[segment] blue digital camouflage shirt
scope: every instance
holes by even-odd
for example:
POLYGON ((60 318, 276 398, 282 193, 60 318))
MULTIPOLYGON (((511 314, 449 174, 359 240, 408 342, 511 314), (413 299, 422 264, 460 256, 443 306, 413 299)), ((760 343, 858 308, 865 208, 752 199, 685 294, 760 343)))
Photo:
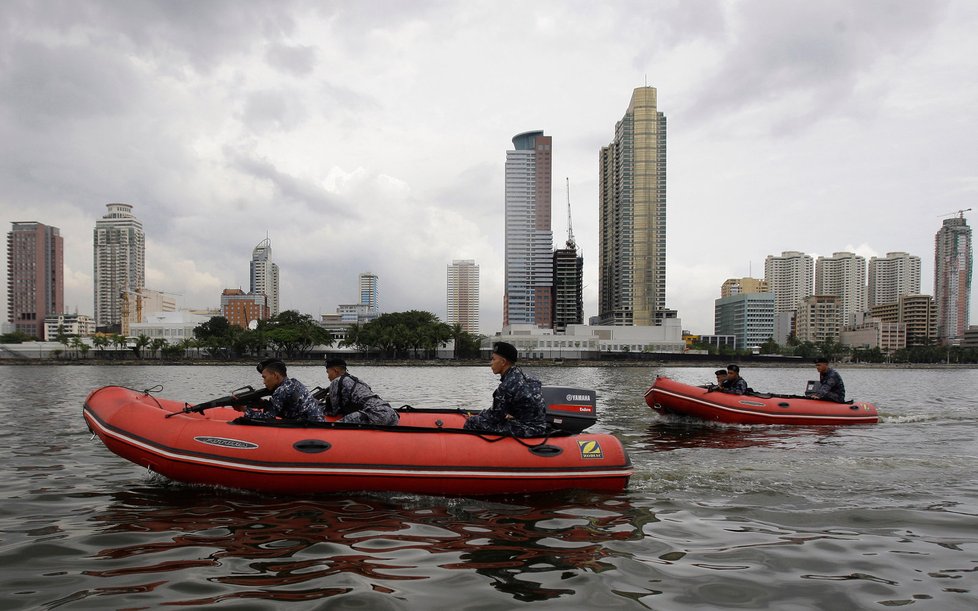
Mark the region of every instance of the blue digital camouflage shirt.
POLYGON ((328 397, 323 406, 324 412, 328 415, 343 415, 339 422, 394 426, 398 424, 399 416, 389 403, 380 398, 368 385, 352 375, 345 373, 331 381, 328 397))
POLYGON ((810 395, 820 399, 842 403, 845 402, 845 388, 841 376, 833 369, 829 368, 824 373, 820 374, 819 386, 811 392, 810 395))
POLYGON ((736 380, 726 379, 721 387, 722 391, 734 394, 742 395, 747 393, 749 389, 747 382, 741 377, 738 376, 736 380))
POLYGON ((302 383, 293 378, 286 378, 272 393, 262 408, 248 408, 244 411, 246 417, 258 420, 270 420, 277 417, 290 420, 314 422, 324 422, 322 410, 320 405, 302 383))
POLYGON ((493 402, 492 407, 468 418, 463 429, 492 433, 512 435, 518 437, 531 437, 544 435, 546 431, 546 404, 542 396, 541 383, 534 378, 526 376, 518 367, 512 367, 501 376, 500 384, 493 394, 493 402), (507 419, 506 415, 511 415, 513 419, 507 419))

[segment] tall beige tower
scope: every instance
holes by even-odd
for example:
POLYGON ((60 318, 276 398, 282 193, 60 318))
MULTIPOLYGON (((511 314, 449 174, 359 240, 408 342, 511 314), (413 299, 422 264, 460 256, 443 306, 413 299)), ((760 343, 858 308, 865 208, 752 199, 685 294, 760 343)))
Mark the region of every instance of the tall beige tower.
POLYGON ((642 326, 659 325, 667 315, 666 295, 666 116, 657 110, 657 93, 655 88, 646 86, 634 89, 626 112, 615 128, 615 139, 599 152, 599 323, 607 325, 631 325, 642 326))
POLYGON ((453 260, 447 268, 447 322, 452 325, 459 324, 466 333, 479 334, 480 282, 480 269, 474 260, 453 260))
POLYGON ((121 330, 122 294, 127 291, 134 291, 145 287, 145 236, 142 225, 132 212, 133 205, 121 203, 109 203, 106 214, 96 222, 93 235, 94 259, 94 315, 97 328, 121 330))

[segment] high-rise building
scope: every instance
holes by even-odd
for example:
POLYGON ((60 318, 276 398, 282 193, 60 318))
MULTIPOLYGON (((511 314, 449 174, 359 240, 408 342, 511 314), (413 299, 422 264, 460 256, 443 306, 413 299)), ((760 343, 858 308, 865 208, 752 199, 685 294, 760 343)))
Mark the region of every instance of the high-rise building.
POLYGON ((735 294, 715 300, 715 335, 732 335, 736 337, 735 349, 750 349, 760 346, 772 338, 774 334, 774 310, 775 296, 768 292, 735 294))
POLYGON ((515 149, 506 152, 505 177, 505 282, 503 302, 503 325, 530 324, 545 328, 552 327, 553 255, 553 238, 551 224, 552 163, 552 137, 543 135, 543 131, 531 131, 516 135, 512 140, 515 149))
POLYGON ((35 222, 13 222, 7 237, 8 272, 7 277, 7 301, 8 321, 14 325, 15 331, 44 340, 44 318, 64 312, 63 239, 58 228, 35 222))
POLYGON ((635 88, 623 118, 616 123, 614 140, 599 151, 599 304, 598 323, 604 325, 633 325, 640 326, 661 325, 664 318, 675 314, 666 310, 666 116, 657 110, 657 93, 655 87, 635 88))
POLYGON ((558 332, 564 332, 569 324, 583 324, 583 259, 578 250, 575 243, 568 241, 565 248, 556 250, 553 255, 554 292, 553 309, 553 329, 558 332))
POLYGON ((969 314, 973 261, 972 232, 961 211, 956 218, 944 219, 942 228, 935 235, 935 285, 934 294, 937 310, 938 336, 942 342, 950 344, 959 344, 969 326, 969 314))
POLYGON ((379 312, 378 276, 370 272, 364 272, 359 274, 359 304, 367 306, 369 312, 379 312))
POLYGON ((451 325, 459 324, 466 333, 479 334, 480 280, 480 269, 474 260, 453 260, 451 264, 447 266, 447 322, 451 325))
POLYGON ((93 237, 94 259, 94 317, 98 328, 119 330, 121 323, 122 292, 142 289, 145 285, 145 236, 142 224, 132 213, 132 205, 121 203, 110 203, 106 214, 96 222, 93 237))
POLYGON ((279 315, 279 266, 271 261, 272 253, 270 241, 267 237, 254 248, 250 268, 250 294, 262 294, 266 296, 269 316, 273 317, 279 315))
POLYGON ((738 294, 759 293, 769 292, 768 284, 766 280, 747 277, 741 278, 731 278, 726 280, 721 286, 721 298, 738 294))
POLYGON ((783 251, 780 256, 768 255, 765 260, 765 279, 769 291, 775 294, 775 314, 794 312, 805 299, 813 294, 814 259, 809 255, 796 251, 783 251))
POLYGON ((830 257, 818 257, 815 267, 815 294, 820 295, 834 295, 839 297, 840 327, 855 325, 856 316, 864 313, 867 307, 866 296, 866 259, 851 252, 836 252, 830 257))
POLYGON ((835 295, 820 295, 816 294, 805 298, 798 308, 795 323, 795 335, 800 342, 820 343, 826 341, 839 341, 841 328, 840 322, 841 318, 840 313, 841 306, 839 297, 835 295))
POLYGON ((891 252, 886 254, 886 258, 870 257, 868 268, 868 278, 867 307, 883 304, 894 303, 901 295, 920 294, 921 282, 921 261, 919 257, 910 255, 905 252, 891 252))

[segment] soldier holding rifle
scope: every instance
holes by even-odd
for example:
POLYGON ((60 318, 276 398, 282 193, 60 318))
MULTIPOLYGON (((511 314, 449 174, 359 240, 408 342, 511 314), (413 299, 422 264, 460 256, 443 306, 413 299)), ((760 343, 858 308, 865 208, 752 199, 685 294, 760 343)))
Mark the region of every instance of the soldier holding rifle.
POLYGON ((301 382, 287 376, 287 368, 284 362, 278 359, 267 359, 258 364, 257 370, 261 373, 265 387, 271 394, 267 401, 260 402, 260 406, 250 405, 234 405, 234 409, 241 411, 249 418, 257 420, 270 420, 276 417, 291 420, 313 422, 324 422, 322 411, 319 403, 301 382))

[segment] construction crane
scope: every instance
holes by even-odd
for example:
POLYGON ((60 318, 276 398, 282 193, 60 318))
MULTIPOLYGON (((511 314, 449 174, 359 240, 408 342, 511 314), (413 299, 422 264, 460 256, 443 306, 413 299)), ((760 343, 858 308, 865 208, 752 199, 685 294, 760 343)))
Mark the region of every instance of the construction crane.
POLYGON ((567 248, 576 250, 576 243, 573 234, 571 216, 571 207, 569 193, 569 177, 566 177, 567 204, 568 208, 567 215, 568 213, 568 239, 566 243, 567 248))
POLYGON ((942 217, 951 216, 957 214, 959 218, 963 219, 963 213, 968 211, 972 211, 972 207, 967 209, 962 209, 943 214, 937 216, 942 217))

